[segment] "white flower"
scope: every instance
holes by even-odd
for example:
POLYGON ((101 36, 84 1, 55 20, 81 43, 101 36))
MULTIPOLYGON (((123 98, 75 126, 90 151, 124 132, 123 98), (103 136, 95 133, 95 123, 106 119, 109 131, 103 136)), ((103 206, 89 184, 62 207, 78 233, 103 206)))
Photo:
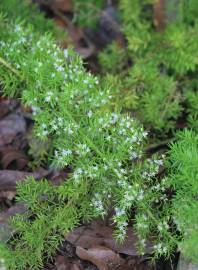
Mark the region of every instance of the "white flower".
POLYGON ((44 130, 42 132, 43 137, 44 136, 48 135, 48 131, 44 130))
POLYGON ((88 117, 91 118, 93 114, 92 111, 89 111, 87 114, 88 117))
MULTIPOLYGON (((163 160, 155 160, 152 162, 160 166, 163 165, 163 160)), ((157 169, 158 169, 158 168, 157 167, 157 169)))
POLYGON ((66 49, 63 50, 64 54, 64 57, 67 58, 68 56, 68 50, 66 49))
POLYGON ((109 141, 111 140, 111 136, 109 136, 111 135, 107 136, 106 140, 109 141))
POLYGON ((125 209, 120 208, 116 207, 115 208, 116 216, 121 216, 125 214, 125 209))
POLYGON ((99 122, 101 125, 104 121, 104 119, 103 118, 99 118, 99 122))
POLYGON ((83 172, 84 171, 80 168, 79 168, 75 171, 79 174, 82 174, 83 172))
POLYGON ((144 131, 142 134, 143 137, 147 137, 148 133, 147 131, 144 131))
POLYGON ((166 253, 168 249, 166 248, 168 247, 163 247, 163 249, 162 249, 164 253, 166 253))
POLYGON ((4 258, 0 258, 0 269, 2 270, 6 270, 5 266, 5 262, 4 258))
POLYGON ((108 166, 106 165, 104 165, 104 169, 105 171, 108 170, 108 166))
POLYGON ((72 153, 73 152, 69 149, 67 150, 63 149, 62 151, 62 155, 65 156, 71 155, 72 153))
POLYGON ((130 159, 132 160, 137 158, 138 156, 138 154, 134 151, 132 152, 130 152, 130 159))
POLYGON ((92 166, 93 170, 97 171, 98 170, 98 166, 93 166, 93 168, 92 166))
POLYGON ((15 28, 15 32, 17 32, 21 30, 21 26, 20 25, 16 25, 15 28))
POLYGON ((110 121, 111 124, 115 124, 118 120, 119 117, 118 116, 116 113, 112 113, 112 117, 110 121))
POLYGON ((159 244, 153 246, 154 248, 155 249, 160 252, 162 248, 162 244, 161 243, 157 243, 159 244))
POLYGON ((102 99, 101 102, 102 104, 106 104, 108 102, 104 99, 102 99))
POLYGON ((59 127, 55 124, 53 124, 52 127, 54 130, 57 130, 58 128, 59 127))
POLYGON ((141 245, 144 246, 145 246, 146 240, 145 239, 141 239, 140 242, 141 245))
POLYGON ((56 70, 60 72, 64 71, 64 68, 61 66, 56 65, 56 70))
POLYGON ((35 115, 39 112, 40 108, 35 106, 31 106, 31 107, 33 114, 34 115, 35 115))
POLYGON ((145 191, 141 190, 140 191, 137 198, 138 200, 142 200, 144 197, 144 192, 145 191))
POLYGON ((127 191, 124 196, 127 202, 133 201, 135 198, 133 195, 128 193, 128 191, 127 191))
POLYGON ((75 180, 78 180, 79 178, 79 174, 75 172, 74 172, 73 176, 75 180))
POLYGON ((48 102, 50 102, 53 94, 50 90, 48 93, 47 91, 47 96, 45 97, 45 101, 48 102))
POLYGON ((69 135, 73 134, 73 130, 70 128, 68 128, 68 133, 69 135))
POLYGON ((51 96, 46 96, 45 99, 46 102, 50 102, 51 100, 51 96))

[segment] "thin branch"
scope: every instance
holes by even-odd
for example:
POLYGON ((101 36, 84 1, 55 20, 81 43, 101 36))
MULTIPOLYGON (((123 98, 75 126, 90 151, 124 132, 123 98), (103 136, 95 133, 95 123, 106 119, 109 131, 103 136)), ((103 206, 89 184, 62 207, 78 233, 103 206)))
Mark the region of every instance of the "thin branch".
POLYGON ((13 73, 19 77, 21 77, 21 76, 20 72, 16 69, 4 59, 1 57, 0 58, 0 64, 4 66, 8 69, 13 73))

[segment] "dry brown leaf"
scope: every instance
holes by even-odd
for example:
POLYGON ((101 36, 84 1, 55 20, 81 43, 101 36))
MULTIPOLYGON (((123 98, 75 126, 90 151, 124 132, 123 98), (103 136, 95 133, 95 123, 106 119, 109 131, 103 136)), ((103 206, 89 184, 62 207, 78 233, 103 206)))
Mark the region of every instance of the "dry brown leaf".
POLYGON ((14 99, 12 99, 5 97, 0 97, 0 119, 2 119, 4 117, 14 109, 17 107, 18 103, 18 101, 14 99))
POLYGON ((52 175, 50 175, 49 180, 50 183, 56 186, 58 186, 62 184, 65 180, 66 179, 68 178, 68 173, 70 172, 68 168, 60 170, 55 171, 57 170, 54 170, 52 173, 52 175))
POLYGON ((1 162, 3 169, 14 169, 21 170, 26 166, 29 161, 29 159, 22 151, 15 149, 10 148, 6 148, 0 151, 2 156, 1 162))
POLYGON ((18 203, 16 204, 8 209, 8 210, 1 213, 0 214, 0 240, 3 241, 7 241, 9 239, 13 232, 13 228, 11 228, 8 222, 9 218, 15 215, 16 214, 20 214, 25 212, 25 207, 21 204, 18 203))
POLYGON ((84 59, 86 59, 92 56, 95 52, 95 47, 93 46, 91 46, 87 48, 79 47, 78 47, 74 50, 84 59))
POLYGON ((98 246, 98 247, 91 248, 87 250, 81 247, 77 247, 76 249, 76 253, 81 259, 89 261, 96 265, 99 269, 100 270, 112 270, 121 269, 120 267, 125 265, 125 260, 120 257, 120 256, 110 249, 102 246, 98 246))
MULTIPOLYGON (((67 235, 66 240, 77 246, 79 246, 87 249, 93 247, 97 245, 100 246, 104 246, 111 249, 116 251, 116 252, 125 254, 127 255, 138 256, 135 246, 138 240, 136 235, 133 231, 132 229, 128 229, 127 234, 126 240, 125 241, 122 245, 117 244, 115 239, 113 236, 113 227, 108 226, 104 226, 102 222, 100 221, 93 221, 92 223, 86 226, 83 226, 79 227, 72 232, 67 235)), ((146 253, 151 253, 151 244, 148 240, 147 242, 146 253)))
POLYGON ((0 103, 0 120, 2 118, 10 112, 10 111, 9 107, 5 104, 4 103, 0 103))
POLYGON ((28 176, 32 176, 36 179, 40 179, 46 177, 49 173, 49 172, 43 169, 40 169, 36 172, 31 173, 27 172, 12 170, 0 170, 0 191, 11 190, 15 190, 17 181, 21 181, 25 180, 28 176))
POLYGON ((72 0, 53 0, 52 4, 52 8, 54 8, 64 12, 71 12, 73 8, 73 5, 72 0))
POLYGON ((154 24, 155 25, 157 30, 159 31, 163 31, 165 27, 166 16, 165 11, 166 11, 165 4, 165 0, 156 0, 153 5, 153 10, 154 10, 153 14, 153 18, 154 24))
POLYGON ((17 135, 20 134, 25 133, 26 129, 26 123, 24 119, 21 115, 17 114, 11 114, 1 120, 0 123, 0 146, 3 146, 12 142, 17 135))
POLYGON ((82 268, 81 268, 75 263, 73 259, 59 255, 55 258, 55 262, 56 270, 82 270, 82 268))
POLYGON ((7 210, 3 212, 1 212, 0 217, 0 223, 5 222, 12 216, 18 213, 19 215, 19 213, 23 213, 25 212, 25 208, 23 204, 17 203, 16 204, 12 206, 7 210))
POLYGON ((17 192, 13 190, 11 191, 0 191, 0 200, 5 200, 6 199, 11 200, 15 197, 16 193, 17 192))

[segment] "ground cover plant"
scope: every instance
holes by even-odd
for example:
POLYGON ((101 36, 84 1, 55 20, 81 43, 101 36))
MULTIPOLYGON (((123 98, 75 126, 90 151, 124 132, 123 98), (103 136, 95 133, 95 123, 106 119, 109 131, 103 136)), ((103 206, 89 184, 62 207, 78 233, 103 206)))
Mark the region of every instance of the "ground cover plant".
POLYGON ((161 19, 156 24, 155 13, 153 16, 153 9, 154 1, 135 1, 119 0, 120 17, 122 22, 122 29, 127 41, 127 48, 121 47, 115 42, 109 45, 99 56, 99 60, 102 66, 103 73, 109 73, 114 75, 115 84, 122 94, 125 93, 125 100, 126 108, 133 110, 140 119, 150 128, 159 131, 167 132, 171 129, 175 128, 178 119, 185 115, 187 118, 187 126, 197 128, 197 112, 195 105, 197 96, 196 92, 197 84, 197 27, 197 14, 196 1, 177 1, 179 2, 171 5, 171 1, 166 1, 166 7, 161 19), (155 116, 160 114, 160 118, 155 116))
POLYGON ((168 181, 171 186, 177 191, 173 199, 173 206, 172 211, 175 218, 174 220, 179 230, 183 233, 184 237, 180 243, 180 247, 185 255, 194 261, 198 262, 198 254, 197 239, 198 235, 197 226, 198 222, 197 205, 198 204, 197 197, 197 179, 198 175, 197 171, 198 145, 198 138, 196 133, 191 130, 187 130, 178 133, 177 138, 177 142, 172 145, 170 151, 170 172, 168 181))
POLYGON ((21 1, 15 0, 5 1, 7 0, 2 0, 0 4, 0 10, 2 14, 5 14, 11 19, 15 18, 20 16, 21 20, 23 20, 33 24, 35 29, 39 32, 42 33, 49 32, 57 36, 59 33, 58 29, 52 21, 53 20, 46 20, 43 15, 38 13, 38 8, 30 2, 25 0, 21 1), (35 17, 36 15, 36 19, 35 21, 35 17))
MULTIPOLYGON (((123 22, 123 30, 128 40, 126 52, 114 43, 98 56, 103 67, 102 72, 109 72, 108 76, 95 77, 84 68, 81 58, 71 49, 61 49, 55 44, 56 30, 51 23, 45 25, 43 15, 38 15, 43 24, 42 30, 38 25, 36 8, 31 18, 29 6, 23 5, 22 20, 19 16, 13 20, 13 7, 14 1, 1 3, 3 12, 0 18, 0 80, 4 95, 20 99, 23 104, 31 108, 34 122, 33 134, 38 139, 48 144, 48 151, 44 163, 52 169, 68 168, 69 172, 67 179, 58 186, 54 186, 46 179, 37 182, 32 176, 17 185, 17 201, 25 205, 27 212, 15 216, 10 222, 15 232, 7 243, 0 243, 0 254, 7 269, 41 269, 45 262, 51 259, 67 233, 79 225, 100 217, 111 216, 111 221, 115 226, 114 235, 119 244, 125 240, 128 227, 132 227, 138 236, 137 248, 140 255, 144 254, 147 249, 147 239, 153 243, 151 251, 153 259, 163 256, 169 258, 179 248, 185 256, 195 261, 198 257, 196 245, 198 217, 196 212, 197 202, 196 166, 197 160, 198 141, 196 133, 197 118, 196 91, 196 15, 193 11, 194 0, 188 3, 187 9, 191 17, 185 17, 183 13, 184 1, 181 1, 181 8, 177 21, 172 22, 163 32, 157 32, 152 23, 150 8, 153 1, 134 1, 130 11, 131 1, 120 0, 119 7, 123 22), (147 128, 158 130, 161 137, 168 131, 176 128, 175 122, 185 109, 187 116, 188 126, 194 129, 179 132, 167 155, 145 153, 145 149, 149 141, 148 134, 139 121, 143 122, 147 128), (123 102, 119 101, 123 87, 127 89, 123 102), (131 108, 133 113, 139 120, 131 116, 131 108), (126 108, 130 108, 130 112, 126 113, 126 108), (160 172, 165 167, 165 174, 160 172)), ((102 1, 98 1, 98 8, 102 8, 102 1)))
POLYGON ((6 19, 2 19, 1 24, 3 25, 1 47, 1 71, 3 75, 1 79, 4 88, 4 92, 11 96, 15 95, 21 97, 23 103, 33 108, 35 124, 34 134, 44 140, 49 139, 52 146, 49 156, 49 163, 53 166, 60 168, 70 165, 73 171, 69 180, 58 188, 53 188, 45 181, 37 183, 34 179, 30 179, 24 184, 18 186, 19 201, 25 203, 29 211, 27 216, 18 216, 14 218, 13 223, 18 233, 8 246, 8 250, 1 250, 10 269, 23 269, 28 266, 36 269, 42 266, 43 257, 47 247, 47 257, 51 255, 60 242, 61 236, 73 228, 83 220, 87 221, 92 218, 105 215, 111 202, 115 210, 114 220, 117 225, 115 233, 119 241, 124 240, 131 207, 139 201, 139 210, 136 216, 136 224, 143 250, 147 235, 157 226, 156 220, 162 219, 165 225, 163 230, 158 232, 156 242, 160 241, 163 236, 167 241, 161 249, 156 249, 156 253, 169 253, 175 243, 167 240, 168 220, 164 220, 163 213, 156 212, 155 200, 166 201, 166 194, 164 194, 165 182, 155 189, 155 176, 162 161, 157 159, 140 162, 136 160, 142 156, 142 147, 146 133, 136 121, 128 116, 112 110, 111 105, 111 91, 108 87, 100 89, 98 85, 98 80, 83 69, 81 59, 70 50, 61 51, 55 44, 49 35, 42 36, 34 30, 32 24, 24 28, 23 24, 15 23, 10 24, 6 19), (145 219, 145 227, 141 226, 145 219), (149 191, 144 193, 150 187, 149 191))

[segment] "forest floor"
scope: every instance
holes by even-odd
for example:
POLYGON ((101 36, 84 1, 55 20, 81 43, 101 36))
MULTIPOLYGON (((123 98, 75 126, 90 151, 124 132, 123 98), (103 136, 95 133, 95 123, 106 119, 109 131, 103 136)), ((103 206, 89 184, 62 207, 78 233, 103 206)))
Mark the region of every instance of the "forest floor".
MULTIPOLYGON (((4 232, 0 234, 1 240, 6 241, 10 238, 13 232, 8 223, 8 218, 17 213, 22 213, 24 209, 23 205, 18 204, 15 199, 16 191, 16 182, 24 180, 26 176, 32 175, 37 179, 47 178, 53 185, 58 185, 67 178, 67 170, 53 171, 47 168, 40 167, 35 169, 33 165, 36 163, 36 153, 30 153, 28 145, 36 143, 31 135, 33 124, 31 114, 31 110, 22 106, 18 101, 1 97, 0 100, 0 229, 4 232)), ((46 263, 45 270, 53 269, 60 270, 172 270, 176 269, 177 258, 172 261, 166 261, 160 259, 152 264, 149 258, 151 251, 148 247, 148 255, 142 257, 138 256, 135 249, 136 237, 132 230, 128 230, 127 239, 123 245, 118 245, 112 235, 113 228, 107 218, 106 220, 97 220, 89 224, 82 225, 65 237, 65 240, 57 252, 52 261, 46 263)), ((59 25, 68 34, 64 41, 60 42, 62 47, 67 47, 69 43, 73 45, 75 50, 80 54, 87 64, 86 67, 92 72, 97 74, 100 70, 96 60, 96 56, 98 52, 114 39, 121 43, 124 42, 123 37, 119 29, 119 25, 114 16, 114 10, 110 8, 103 11, 97 28, 93 30, 89 29, 83 30, 73 25, 69 18, 71 6, 69 1, 59 0, 53 6, 40 5, 40 9, 45 12, 47 16, 53 18, 55 23, 59 25)), ((39 148, 44 147, 44 145, 38 145, 39 148)))

